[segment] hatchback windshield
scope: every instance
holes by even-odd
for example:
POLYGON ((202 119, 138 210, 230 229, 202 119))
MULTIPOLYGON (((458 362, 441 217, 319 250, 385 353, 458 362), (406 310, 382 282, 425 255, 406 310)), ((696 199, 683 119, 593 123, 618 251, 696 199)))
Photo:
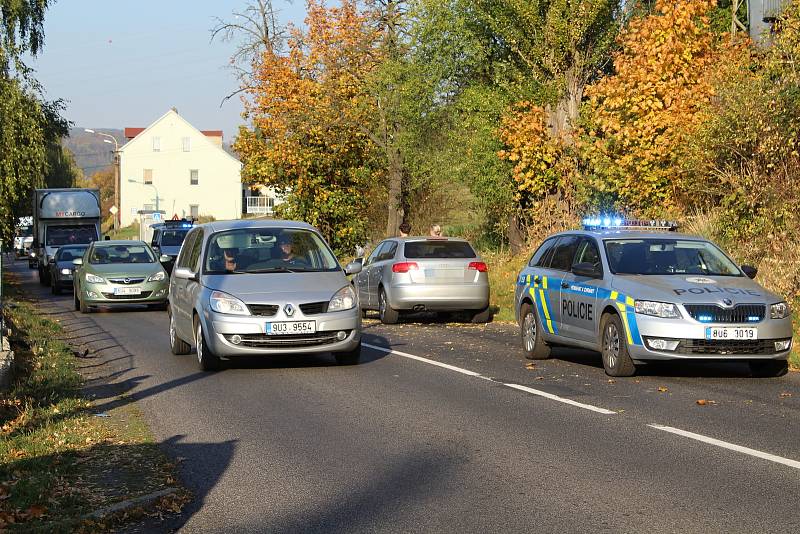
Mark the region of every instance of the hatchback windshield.
POLYGON ((405 243, 404 252, 405 257, 411 259, 448 259, 473 258, 477 255, 468 243, 461 241, 438 241, 430 240, 428 241, 411 241, 405 243))
POLYGON ((88 247, 84 246, 85 247, 64 247, 60 248, 56 254, 55 258, 56 262, 69 262, 77 258, 82 258, 85 252, 88 247))
POLYGON ((611 270, 614 274, 631 274, 654 275, 687 274, 722 276, 741 276, 740 269, 714 245, 707 241, 664 239, 627 239, 623 240, 606 240, 605 245, 611 270))
POLYGON ((137 263, 152 263, 156 260, 148 248, 142 244, 114 244, 110 245, 96 245, 88 261, 92 264, 114 264, 137 263))
POLYGON ((88 244, 98 239, 96 229, 94 225, 76 225, 72 226, 49 226, 46 231, 45 245, 49 247, 76 244, 88 244))
POLYGON ((335 271, 340 269, 337 261, 323 240, 315 232, 299 229, 264 228, 248 228, 221 232, 212 236, 209 241, 205 264, 206 273, 215 274, 285 272, 310 272, 335 271))
POLYGON ((161 241, 161 246, 181 246, 189 230, 183 229, 163 230, 161 241))

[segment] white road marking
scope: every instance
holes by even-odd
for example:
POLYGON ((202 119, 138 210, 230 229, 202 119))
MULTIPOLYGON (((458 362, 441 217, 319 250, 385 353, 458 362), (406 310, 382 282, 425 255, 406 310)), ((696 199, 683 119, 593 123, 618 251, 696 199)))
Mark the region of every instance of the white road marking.
POLYGON ((588 410, 608 415, 615 415, 617 412, 582 403, 539 390, 517 384, 505 383, 505 386, 539 396, 588 410))
POLYGON ((702 435, 672 427, 655 424, 649 424, 650 427, 692 439, 705 443, 770 461, 792 467, 796 469, 800 469, 800 461, 793 460, 757 450, 712 438, 702 435))
POLYGON ((577 407, 608 415, 615 415, 617 412, 582 403, 539 390, 516 384, 507 383, 501 382, 476 372, 415 355, 363 342, 363 346, 383 352, 400 356, 457 372, 469 376, 489 381, 514 389, 577 407))

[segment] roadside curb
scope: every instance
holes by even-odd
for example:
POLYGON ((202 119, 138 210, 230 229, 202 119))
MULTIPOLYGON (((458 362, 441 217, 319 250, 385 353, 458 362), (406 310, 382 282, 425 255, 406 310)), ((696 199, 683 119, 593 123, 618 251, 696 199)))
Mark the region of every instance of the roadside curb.
POLYGON ((81 517, 84 519, 101 519, 107 516, 132 509, 138 506, 147 506, 164 497, 179 493, 179 488, 169 488, 131 499, 121 501, 110 506, 96 510, 81 517))

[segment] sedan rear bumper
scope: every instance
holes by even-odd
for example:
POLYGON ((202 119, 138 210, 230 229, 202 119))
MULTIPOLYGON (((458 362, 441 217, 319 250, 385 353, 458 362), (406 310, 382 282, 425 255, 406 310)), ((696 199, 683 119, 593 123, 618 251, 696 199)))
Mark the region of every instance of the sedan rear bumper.
POLYGON ((423 284, 406 284, 387 287, 387 299, 391 308, 398 310, 420 310, 420 307, 426 311, 443 311, 484 310, 489 304, 489 284, 445 284, 441 285, 423 284))

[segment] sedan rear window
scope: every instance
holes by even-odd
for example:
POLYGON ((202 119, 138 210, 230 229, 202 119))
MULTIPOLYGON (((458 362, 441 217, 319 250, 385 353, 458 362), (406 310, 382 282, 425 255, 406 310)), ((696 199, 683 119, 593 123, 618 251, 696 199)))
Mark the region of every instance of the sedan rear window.
POLYGON ((405 243, 404 254, 405 258, 412 259, 443 259, 452 258, 456 259, 463 258, 475 258, 476 254, 469 243, 461 241, 431 241, 414 241, 405 243))

